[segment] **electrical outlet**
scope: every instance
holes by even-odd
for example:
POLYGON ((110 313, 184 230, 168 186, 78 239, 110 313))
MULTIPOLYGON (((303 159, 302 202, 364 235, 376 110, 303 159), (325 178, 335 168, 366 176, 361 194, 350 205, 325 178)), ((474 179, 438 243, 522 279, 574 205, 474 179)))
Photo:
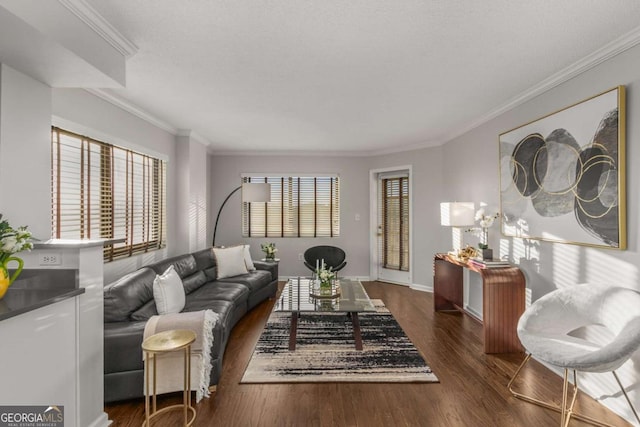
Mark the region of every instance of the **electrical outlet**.
POLYGON ((303 261, 304 259, 303 254, 301 253, 298 254, 298 259, 299 261, 303 261))
POLYGON ((61 263, 61 255, 58 253, 54 253, 51 252, 47 253, 43 253, 39 255, 39 264, 42 265, 60 265, 61 263))

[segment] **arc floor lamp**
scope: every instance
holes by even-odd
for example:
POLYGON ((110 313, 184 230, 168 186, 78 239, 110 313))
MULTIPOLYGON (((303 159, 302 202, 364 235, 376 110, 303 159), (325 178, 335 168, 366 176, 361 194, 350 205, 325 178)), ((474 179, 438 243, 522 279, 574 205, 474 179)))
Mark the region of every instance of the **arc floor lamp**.
POLYGON ((267 183, 243 183, 228 194, 220 207, 216 218, 212 242, 212 246, 215 246, 215 242, 218 224, 221 213, 228 200, 239 190, 242 189, 242 202, 261 202, 263 203, 271 201, 271 185, 267 183))

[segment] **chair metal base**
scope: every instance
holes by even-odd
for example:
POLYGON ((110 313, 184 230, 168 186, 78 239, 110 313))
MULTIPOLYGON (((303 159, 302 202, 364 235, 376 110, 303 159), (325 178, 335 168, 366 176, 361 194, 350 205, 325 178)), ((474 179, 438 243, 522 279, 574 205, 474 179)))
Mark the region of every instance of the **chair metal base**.
MULTIPOLYGON (((532 354, 527 355, 516 371, 514 375, 507 385, 508 389, 514 397, 560 413, 561 417, 560 427, 568 427, 571 417, 596 426, 607 427, 616 427, 609 424, 607 424, 590 417, 576 413, 573 410, 578 391, 577 373, 573 369, 573 395, 569 401, 569 369, 564 369, 562 405, 561 407, 520 393, 513 390, 513 385, 516 379, 524 367, 532 358, 532 354)), ((630 400, 615 371, 611 371, 624 395, 634 415, 640 424, 640 418, 630 400)))

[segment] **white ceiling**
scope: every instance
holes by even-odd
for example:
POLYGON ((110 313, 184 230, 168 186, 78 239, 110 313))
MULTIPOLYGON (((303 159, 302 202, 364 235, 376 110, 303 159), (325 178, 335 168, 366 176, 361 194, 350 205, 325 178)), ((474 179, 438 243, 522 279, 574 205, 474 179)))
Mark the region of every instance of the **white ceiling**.
POLYGON ((87 0, 105 19, 140 49, 127 62, 126 89, 107 89, 103 91, 136 106, 178 129, 188 129, 207 141, 215 152, 316 152, 379 153, 444 143, 534 88, 539 83, 632 31, 638 31, 640 4, 637 0, 306 0, 87 0))

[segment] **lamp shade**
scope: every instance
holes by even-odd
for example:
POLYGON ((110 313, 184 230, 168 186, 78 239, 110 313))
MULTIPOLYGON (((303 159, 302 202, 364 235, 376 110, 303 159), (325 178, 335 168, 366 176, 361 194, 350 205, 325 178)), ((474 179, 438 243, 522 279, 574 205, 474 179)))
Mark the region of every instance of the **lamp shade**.
POLYGON ((457 227, 474 225, 475 221, 475 204, 472 202, 446 202, 440 204, 441 212, 441 226, 455 226, 457 227))
POLYGON ((242 202, 271 202, 271 185, 267 183, 242 183, 242 202))

